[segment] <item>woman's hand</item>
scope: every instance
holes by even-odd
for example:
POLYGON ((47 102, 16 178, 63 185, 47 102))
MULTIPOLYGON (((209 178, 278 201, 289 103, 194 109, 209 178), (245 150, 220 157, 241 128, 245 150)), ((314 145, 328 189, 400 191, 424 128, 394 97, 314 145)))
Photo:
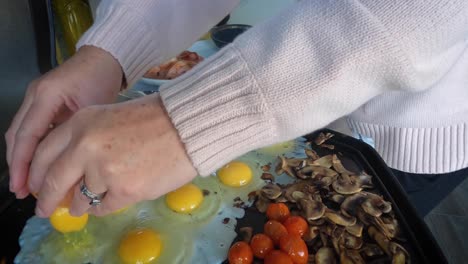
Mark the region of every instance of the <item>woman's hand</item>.
POLYGON ((48 217, 68 192, 73 191, 74 195, 70 210, 73 215, 80 215, 87 211, 97 215, 103 215, 143 200, 154 199, 192 180, 197 174, 158 96, 153 95, 119 104, 88 107, 77 112, 70 120, 51 131, 39 145, 31 165, 29 184, 31 192, 38 192, 36 214, 41 217, 48 217), (90 208, 90 200, 79 191, 80 183, 84 179, 89 191, 98 194, 106 192, 101 205, 90 208))
POLYGON ((122 85, 122 70, 119 63, 108 53, 96 47, 85 46, 63 64, 30 84, 28 88, 23 102, 5 135, 7 146, 7 159, 10 169, 10 190, 16 193, 17 198, 25 198, 28 194, 27 181, 29 173, 29 166, 39 141, 46 136, 50 129, 51 124, 57 125, 68 119, 72 114, 85 106, 108 103, 114 101, 122 85))

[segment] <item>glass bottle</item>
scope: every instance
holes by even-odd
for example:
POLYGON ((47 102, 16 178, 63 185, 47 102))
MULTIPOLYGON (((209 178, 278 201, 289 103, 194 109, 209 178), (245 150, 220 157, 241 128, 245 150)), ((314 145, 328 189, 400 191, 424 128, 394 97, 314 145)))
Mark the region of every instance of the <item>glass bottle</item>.
POLYGON ((53 9, 57 34, 56 38, 57 44, 57 55, 62 55, 57 58, 59 64, 67 57, 72 56, 75 52, 75 45, 84 32, 93 24, 93 17, 91 8, 87 0, 52 0, 53 9))

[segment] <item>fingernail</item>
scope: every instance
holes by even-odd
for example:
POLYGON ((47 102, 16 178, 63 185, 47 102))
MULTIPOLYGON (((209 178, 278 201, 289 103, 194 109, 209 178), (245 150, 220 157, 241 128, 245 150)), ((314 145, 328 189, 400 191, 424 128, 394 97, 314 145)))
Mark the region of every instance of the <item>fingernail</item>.
POLYGON ((45 215, 43 211, 38 207, 36 207, 35 210, 35 214, 39 217, 45 217, 45 215))

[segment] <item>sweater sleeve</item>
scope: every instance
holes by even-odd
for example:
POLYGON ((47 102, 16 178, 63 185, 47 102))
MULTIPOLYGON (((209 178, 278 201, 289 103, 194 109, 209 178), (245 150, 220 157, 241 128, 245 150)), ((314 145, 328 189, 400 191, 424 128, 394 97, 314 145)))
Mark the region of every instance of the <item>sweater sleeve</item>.
POLYGON ((174 81, 161 88, 161 96, 168 112, 195 166, 201 175, 207 175, 229 161, 251 150, 278 142, 295 138, 323 127, 340 117, 347 115, 374 97, 384 92, 421 92, 439 80, 451 67, 466 47, 468 2, 461 0, 417 0, 413 1, 353 0, 336 1, 332 0, 310 1, 304 0, 265 23, 255 26, 209 59, 174 81))
POLYGON ((225 0, 221 1, 205 0, 102 0, 98 7, 94 24, 80 39, 77 44, 77 48, 87 44, 104 49, 114 56, 122 66, 129 87, 149 69, 176 55, 183 50, 187 48, 201 36, 220 21, 238 4, 239 0, 225 0))

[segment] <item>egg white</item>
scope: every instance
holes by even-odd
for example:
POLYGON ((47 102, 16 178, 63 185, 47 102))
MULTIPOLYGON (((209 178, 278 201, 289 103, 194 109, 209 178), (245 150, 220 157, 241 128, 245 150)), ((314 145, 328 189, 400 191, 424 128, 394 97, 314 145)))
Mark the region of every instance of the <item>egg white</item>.
POLYGON ((198 177, 192 182, 201 189, 209 191, 209 195, 205 196, 201 206, 189 214, 181 214, 173 211, 167 207, 164 196, 152 201, 145 201, 133 206, 122 212, 99 218, 90 216, 88 224, 85 229, 86 235, 85 243, 74 250, 82 253, 77 256, 63 253, 68 251, 64 249, 67 245, 57 232, 50 225, 47 219, 41 219, 34 217, 28 221, 20 238, 21 251, 15 260, 17 264, 30 263, 121 263, 118 254, 118 248, 121 238, 131 229, 141 227, 148 227, 153 229, 161 235, 163 246, 160 257, 153 264, 166 263, 184 264, 189 263, 220 263, 225 260, 231 243, 236 236, 235 227, 238 219, 244 217, 245 209, 234 206, 244 202, 243 207, 252 205, 248 198, 249 193, 263 187, 267 183, 261 179, 263 165, 270 164, 270 173, 274 175, 276 182, 291 182, 292 178, 286 175, 276 175, 274 171, 280 155, 298 158, 305 157, 304 149, 305 139, 299 139, 279 147, 262 149, 250 152, 236 159, 248 165, 252 171, 252 181, 247 185, 240 187, 232 187, 222 184, 215 173, 210 177, 203 178, 198 177), (88 241, 93 242, 90 248, 88 241))
POLYGON ((158 258, 151 262, 151 264, 165 264, 169 263, 180 264, 185 264, 189 262, 192 255, 193 245, 193 230, 184 226, 180 226, 175 230, 173 225, 168 222, 163 220, 162 218, 156 219, 147 218, 147 219, 136 222, 129 225, 122 230, 117 238, 103 255, 102 261, 98 263, 109 264, 124 264, 118 255, 118 248, 123 237, 132 230, 140 228, 149 228, 158 233, 161 239, 162 247, 160 255, 158 258))
POLYGON ((197 177, 191 182, 202 190, 209 192, 204 197, 202 202, 198 208, 188 214, 180 213, 174 211, 168 207, 165 200, 165 196, 159 198, 150 203, 154 211, 154 214, 175 225, 186 224, 199 225, 205 223, 215 216, 220 207, 221 201, 221 195, 218 181, 212 177, 201 178, 203 177, 197 177))

